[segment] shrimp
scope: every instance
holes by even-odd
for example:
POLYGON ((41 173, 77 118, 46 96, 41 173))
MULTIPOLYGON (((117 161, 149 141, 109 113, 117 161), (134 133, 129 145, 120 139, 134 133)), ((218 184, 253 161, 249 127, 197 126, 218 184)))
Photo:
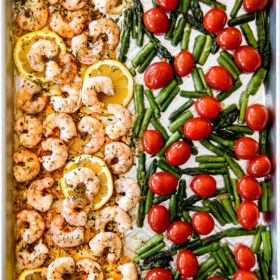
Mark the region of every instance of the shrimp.
POLYGON ((75 263, 73 258, 71 257, 61 257, 56 259, 48 266, 47 271, 47 280, 62 280, 64 279, 63 275, 66 274, 74 274, 75 270, 75 263))
POLYGON ((45 1, 43 0, 27 0, 25 6, 25 12, 21 14, 18 15, 16 19, 17 24, 24 30, 29 31, 35 31, 40 29, 46 25, 48 18, 48 7, 45 1))
POLYGON ((92 117, 88 116, 84 116, 81 120, 78 126, 79 131, 88 133, 91 135, 91 139, 85 146, 85 153, 89 154, 93 154, 99 150, 101 148, 105 141, 105 133, 104 128, 100 121, 92 117))
POLYGON ((132 263, 125 263, 127 264, 120 265, 118 268, 118 269, 121 273, 123 276, 122 280, 138 280, 138 275, 137 270, 134 264, 132 263))
POLYGON ((129 146, 123 143, 119 142, 112 142, 114 143, 110 143, 105 146, 105 157, 104 159, 109 166, 111 164, 111 169, 113 173, 117 175, 125 173, 132 167, 133 163, 133 157, 132 152, 129 146), (117 158, 117 162, 112 164, 111 163, 111 162, 117 158))
POLYGON ((120 239, 115 233, 109 232, 103 232, 105 233, 100 233, 98 234, 93 238, 89 241, 89 246, 92 251, 94 256, 97 257, 101 257, 103 253, 104 249, 108 249, 107 259, 109 263, 115 263, 120 258, 122 247, 122 243, 120 239))
POLYGON ((64 113, 55 113, 48 115, 43 123, 43 131, 45 136, 47 137, 54 133, 53 131, 57 126, 60 130, 60 138, 65 141, 69 141, 73 137, 77 136, 77 132, 75 124, 73 120, 68 114, 64 113))
POLYGON ((59 35, 64 38, 70 39, 82 33, 82 32, 85 27, 85 17, 82 15, 78 14, 74 14, 74 16, 72 17, 70 22, 66 21, 59 12, 57 12, 53 14, 52 19, 50 23, 50 28, 59 35))
POLYGON ((116 7, 119 2, 119 0, 93 0, 94 3, 96 8, 98 8, 100 12, 104 14, 106 13, 113 8, 116 7))
POLYGON ((106 228, 106 225, 111 222, 116 222, 118 229, 120 233, 123 233, 131 228, 132 224, 131 218, 129 216, 124 210, 119 207, 115 206, 111 206, 103 209, 97 217, 95 221, 95 229, 98 231, 104 232, 106 228))
POLYGON ((115 123, 107 126, 106 129, 106 133, 111 139, 115 140, 126 134, 131 127, 132 123, 132 118, 130 113, 126 108, 121 105, 117 104, 108 104, 107 109, 110 114, 114 114, 116 117, 118 121, 115 123))
POLYGON ((104 275, 100 265, 96 262, 90 259, 86 258, 82 259, 81 259, 76 262, 76 270, 79 272, 85 272, 88 276, 87 275, 87 280, 102 280, 104 279, 104 275))
POLYGON ((66 98, 61 97, 63 96, 52 96, 51 98, 51 102, 55 111, 57 112, 72 113, 76 112, 81 106, 82 104, 81 98, 82 88, 80 84, 73 82, 72 83, 64 85, 61 86, 61 90, 62 92, 66 92, 69 96, 66 98))
POLYGON ((43 156, 42 159, 42 164, 45 169, 50 172, 54 171, 54 170, 58 169, 64 165, 68 157, 67 147, 65 145, 61 140, 54 138, 48 138, 48 139, 42 142, 41 146, 43 151, 50 151, 53 153, 49 156, 43 156))
POLYGON ((43 235, 45 228, 45 223, 43 219, 39 213, 37 211, 33 210, 23 210, 17 214, 17 217, 21 223, 29 223, 29 228, 20 230, 20 234, 22 237, 23 241, 24 241, 29 244, 31 244, 38 240, 43 235))
POLYGON ((65 230, 64 227, 66 223, 64 219, 61 215, 56 215, 53 219, 50 226, 50 231, 51 237, 54 243, 58 246, 64 248, 75 247, 81 245, 84 241, 84 231, 83 227, 77 227, 75 228, 71 231, 65 230))
POLYGON ((82 102, 93 112, 97 113, 101 113, 104 107, 104 104, 98 100, 98 93, 104 92, 103 93, 109 96, 113 96, 115 92, 114 92, 112 79, 109 77, 101 76, 97 76, 99 77, 94 77, 90 78, 84 82, 82 92, 82 102))
POLYGON ((89 47, 88 44, 88 38, 84 33, 80 35, 73 38, 71 42, 72 52, 72 53, 81 63, 85 64, 90 65, 94 63, 99 60, 103 56, 104 44, 103 40, 101 39, 98 40, 89 47))
POLYGON ((19 135, 19 140, 21 145, 26 146, 24 147, 32 148, 37 145, 40 141, 42 136, 43 129, 41 124, 39 120, 36 118, 32 116, 21 116, 15 123, 15 127, 14 125, 15 130, 19 135))
POLYGON ((14 162, 19 165, 15 165, 13 168, 14 175, 17 182, 25 182, 33 179, 36 177, 40 170, 40 163, 38 158, 37 155, 29 151, 30 150, 19 150, 14 153, 14 162))
POLYGON ((38 211, 45 212, 50 209, 51 206, 53 201, 53 197, 52 194, 43 195, 44 190, 48 189, 49 188, 53 185, 54 181, 54 179, 50 177, 46 177, 44 178, 39 180, 33 181, 29 187, 27 194, 27 199, 29 204, 38 211))
POLYGON ((43 96, 39 97, 38 98, 34 100, 33 96, 41 91, 41 86, 40 86, 35 83, 28 80, 25 80, 23 84, 21 85, 19 90, 18 93, 18 106, 21 110, 25 111, 28 114, 33 114, 38 113, 42 111, 46 105, 47 101, 47 98, 43 96))
POLYGON ((58 54, 59 49, 58 45, 54 42, 49 40, 44 39, 40 39, 32 45, 28 54, 27 55, 27 59, 31 68, 35 70, 35 71, 42 72, 45 70, 46 66, 46 62, 44 62, 44 58, 52 59, 56 58, 58 54))
POLYGON ((100 187, 100 181, 94 171, 88 168, 84 167, 79 167, 75 169, 74 169, 69 172, 65 174, 65 179, 68 187, 75 189, 78 185, 82 183, 86 186, 86 190, 85 192, 89 200, 91 200, 98 194, 100 187))
POLYGON ((87 4, 88 0, 62 0, 61 3, 64 8, 70 10, 79 10, 81 9, 87 4))
POLYGON ((63 202, 63 206, 61 214, 66 221, 71 225, 78 226, 85 226, 85 225, 87 221, 87 215, 88 211, 86 210, 78 211, 76 210, 77 208, 82 209, 86 206, 87 202, 84 198, 80 198, 72 197, 70 198, 66 198, 63 202))
POLYGON ((136 206, 140 199, 141 191, 139 186, 136 181, 130 178, 120 178, 122 179, 118 179, 115 183, 115 187, 117 194, 116 202, 117 202, 120 208, 121 208, 125 211, 129 211, 136 206), (124 197, 120 194, 125 193, 124 197))
POLYGON ((42 243, 42 239, 40 239, 38 244, 35 245, 32 254, 28 249, 28 243, 22 240, 16 245, 16 254, 17 262, 24 267, 28 269, 32 269, 40 267, 44 262, 48 255, 49 251, 47 247, 47 246, 42 243))
POLYGON ((77 65, 73 56, 72 55, 67 53, 61 52, 58 57, 59 65, 58 63, 54 61, 50 61, 47 63, 46 72, 46 77, 53 82, 59 84, 67 84, 73 81, 76 75, 77 71, 77 65))

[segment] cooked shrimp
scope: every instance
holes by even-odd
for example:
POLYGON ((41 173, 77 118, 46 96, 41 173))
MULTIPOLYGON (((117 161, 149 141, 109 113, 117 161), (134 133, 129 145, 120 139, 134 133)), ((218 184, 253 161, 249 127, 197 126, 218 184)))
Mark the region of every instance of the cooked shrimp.
POLYGON ((21 145, 26 146, 24 147, 32 148, 37 145, 40 141, 42 136, 43 129, 41 124, 39 120, 36 118, 32 116, 21 116, 15 123, 15 127, 14 125, 15 130, 19 135, 19 140, 21 145))
POLYGON ((36 154, 33 153, 28 150, 19 150, 14 153, 14 162, 19 165, 16 165, 13 167, 14 175, 17 181, 20 182, 25 182, 33 179, 36 177, 40 170, 40 165, 39 160, 36 154))
POLYGON ((25 6, 25 12, 21 14, 18 15, 16 19, 17 24, 24 30, 29 31, 35 31, 40 29, 46 25, 48 18, 48 7, 45 1, 43 0, 27 0, 25 6))
POLYGON ((89 25, 90 34, 93 38, 94 41, 98 39, 100 35, 105 34, 107 35, 107 45, 109 49, 115 49, 119 42, 120 35, 120 31, 116 23, 111 19, 108 19, 104 18, 96 21, 92 21, 89 25))
POLYGON ((95 221, 95 227, 97 231, 99 231, 104 232, 106 228, 106 225, 111 222, 115 222, 117 224, 119 232, 123 233, 131 228, 132 224, 131 218, 129 216, 124 210, 119 207, 115 206, 111 206, 103 209, 97 217, 95 221))
POLYGON ((60 13, 61 12, 57 12, 53 14, 52 19, 50 23, 50 28, 55 32, 61 36, 61 37, 70 39, 82 33, 82 32, 85 27, 85 17, 82 15, 78 14, 74 14, 70 22, 65 20, 60 13))
POLYGON ((54 170, 58 169, 64 165, 68 157, 67 147, 65 145, 61 140, 54 138, 48 138, 48 139, 42 142, 41 146, 43 151, 50 151, 53 153, 49 156, 43 156, 42 159, 42 164, 45 169, 50 172, 54 171, 54 170))
POLYGON ((85 146, 85 153, 88 154, 93 154, 99 150, 101 148, 105 141, 105 133, 104 128, 100 121, 92 117, 88 116, 84 116, 81 120, 78 126, 79 131, 83 132, 88 133, 91 135, 91 139, 85 146))
POLYGON ((89 241, 89 245, 95 257, 101 257, 103 253, 104 249, 108 249, 107 259, 109 263, 115 263, 120 257, 122 247, 122 243, 120 239, 115 233, 109 232, 103 232, 105 233, 100 233, 98 234, 93 238, 89 241))
POLYGON ((119 207, 123 209, 125 211, 129 211, 136 206, 140 199, 141 191, 139 186, 137 182, 134 180, 130 178, 120 178, 122 179, 118 179, 115 183, 115 188, 117 193, 116 202, 118 203, 119 207), (126 195, 120 195, 124 193, 126 195))
POLYGON ((86 258, 82 259, 81 259, 76 262, 76 268, 78 272, 83 272, 87 274, 87 280, 102 280, 104 279, 104 275, 100 265, 96 262, 90 259, 86 258))
POLYGON ((86 187, 86 191, 85 192, 89 200, 91 200, 98 194, 100 186, 100 182, 97 176, 94 171, 88 168, 84 167, 77 167, 79 168, 74 169, 69 172, 65 174, 65 179, 68 187, 75 189, 78 185, 83 183, 86 187))
POLYGON ((64 279, 63 275, 66 274, 74 274, 75 270, 75 263, 73 258, 71 257, 61 257, 57 259, 56 259, 48 266, 47 273, 47 280, 62 280, 64 279))
POLYGON ((138 275, 137 270, 134 264, 132 263, 125 263, 127 264, 120 265, 118 268, 118 269, 121 273, 123 276, 122 280, 138 280, 138 275))
POLYGON ((87 4, 88 0, 61 0, 61 3, 64 8, 70 10, 77 10, 81 9, 87 4))
POLYGON ((46 137, 51 136, 49 135, 53 134, 53 131, 57 126, 60 130, 60 138, 65 141, 69 141, 73 137, 77 136, 77 132, 75 124, 73 120, 68 114, 64 113, 54 113, 49 115, 48 115, 43 123, 43 132, 46 137))
POLYGON ((41 86, 40 86, 35 83, 28 80, 25 80, 23 84, 21 86, 18 92, 18 107, 22 110, 26 112, 28 114, 33 114, 38 113, 42 111, 46 105, 47 101, 47 98, 43 96, 37 98, 37 99, 33 100, 33 96, 41 91, 41 86))
POLYGON ((93 0, 94 3, 96 8, 99 9, 100 12, 105 14, 106 13, 113 8, 116 7, 119 2, 119 0, 93 0))
POLYGON ((43 195, 44 191, 52 186, 54 182, 54 179, 50 177, 45 177, 45 178, 38 180, 32 182, 28 190, 27 195, 27 199, 29 204, 34 208, 39 211, 44 212, 50 209, 51 206, 53 201, 53 197, 52 194, 49 194, 43 195))
POLYGON ((59 55, 58 59, 59 61, 59 65, 58 63, 54 61, 50 61, 47 63, 46 74, 47 79, 48 79, 55 83, 60 84, 67 84, 73 81, 76 75, 77 71, 77 65, 73 56, 72 55, 67 53, 61 52, 59 55))
POLYGON ((20 234, 22 237, 23 241, 28 242, 26 243, 31 244, 38 240, 42 236, 45 229, 45 223, 43 219, 39 213, 37 211, 33 210, 23 210, 17 214, 17 217, 20 222, 25 223, 29 223, 29 228, 20 230, 20 234))
POLYGON ((46 66, 46 62, 42 60, 46 58, 50 59, 53 59, 57 57, 59 49, 58 45, 54 42, 49 40, 44 39, 40 39, 32 45, 28 54, 27 55, 28 62, 32 69, 39 72, 43 72, 45 70, 46 66))
POLYGON ((72 53, 81 63, 85 64, 90 65, 94 63, 100 59, 103 55, 104 43, 102 39, 100 39, 95 42, 90 46, 88 46, 88 38, 84 33, 80 35, 73 38, 71 42, 72 52, 72 53))
POLYGON ((81 245, 84 241, 84 231, 83 227, 77 227, 75 228, 71 231, 65 230, 64 227, 66 223, 64 219, 61 215, 56 215, 53 219, 51 223, 50 230, 51 237, 54 243, 58 246, 63 248, 70 247, 75 247, 81 245))
POLYGON ((132 118, 130 113, 126 108, 121 105, 117 104, 108 104, 107 109, 109 113, 115 115, 118 121, 115 123, 107 126, 106 129, 106 133, 111 139, 115 140, 126 134, 131 127, 132 123, 132 118))
POLYGON ((17 262, 27 269, 32 269, 40 267, 44 262, 48 255, 48 250, 47 246, 42 243, 42 239, 40 239, 38 245, 37 243, 34 247, 33 252, 29 252, 28 248, 29 244, 22 240, 16 245, 16 254, 17 262))
POLYGON ((113 173, 118 175, 121 174, 125 173, 132 167, 133 163, 133 156, 130 147, 123 143, 119 142, 112 142, 114 143, 110 143, 105 146, 105 156, 104 160, 106 161, 108 165, 111 165, 111 169, 113 173), (115 163, 111 164, 111 162, 116 159, 117 159, 117 163, 115 163))
POLYGON ((99 76, 98 77, 94 77, 90 78, 84 82, 82 92, 82 102, 93 112, 97 113, 101 113, 104 107, 104 104, 98 100, 98 93, 103 93, 110 96, 114 95, 113 83, 111 77, 99 76))

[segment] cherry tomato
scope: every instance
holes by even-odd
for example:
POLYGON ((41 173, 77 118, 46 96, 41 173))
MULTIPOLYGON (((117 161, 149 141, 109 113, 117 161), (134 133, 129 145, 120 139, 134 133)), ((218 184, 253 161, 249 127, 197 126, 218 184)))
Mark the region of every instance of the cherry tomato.
POLYGON ((259 144, 253 139, 249 137, 243 137, 238 140, 235 145, 235 153, 239 158, 244 159, 251 159, 257 155, 259 151, 259 144))
POLYGON ((178 4, 179 1, 177 0, 156 0, 157 3, 159 7, 165 11, 171 11, 177 8, 178 4))
POLYGON ((254 177, 259 178, 263 177, 269 174, 271 170, 271 162, 269 158, 267 156, 263 155, 258 155, 260 156, 257 156, 250 161, 247 168, 247 172, 250 176, 254 177))
POLYGON ((220 66, 214 66, 207 72, 206 77, 207 82, 211 88, 218 90, 223 91, 225 91, 230 90, 233 86, 233 79, 230 73, 224 68, 220 66))
POLYGON ((145 27, 151 32, 157 34, 159 34, 166 33, 169 27, 169 21, 167 16, 164 11, 163 11, 159 8, 153 8, 145 12, 143 19, 145 27))
POLYGON ((234 55, 234 59, 237 66, 243 71, 249 73, 255 72, 261 65, 262 61, 261 57, 258 51, 254 48, 250 46, 240 46, 236 51, 234 55))
POLYGON ((249 202, 242 202, 239 207, 237 213, 238 219, 240 223, 245 229, 250 230, 254 229, 258 223, 259 215, 259 210, 256 204, 253 202, 247 201, 249 202))
POLYGON ((190 225, 187 223, 183 221, 176 221, 169 225, 167 232, 167 238, 176 244, 181 244, 187 241, 191 236, 193 232, 193 231, 190 225))
POLYGON ((174 175, 167 172, 157 172, 152 175, 149 180, 149 187, 155 194, 160 195, 168 195, 172 193, 176 189, 178 182, 178 180, 174 175))
POLYGON ((145 278, 145 280, 172 280, 172 278, 171 274, 168 270, 161 268, 155 268, 157 269, 153 269, 148 272, 145 278))
POLYGON ((192 277, 197 273, 198 269, 198 262, 196 256, 191 252, 187 250, 183 250, 178 254, 177 263, 177 267, 180 273, 183 277, 192 277))
POLYGON ((193 192, 197 195, 201 197, 209 197, 213 195, 216 191, 216 181, 212 176, 208 175, 204 174, 206 175, 199 175, 194 178, 191 183, 190 186, 193 192))
POLYGON ((156 205, 151 208, 148 215, 148 221, 150 226, 153 231, 159 234, 163 233, 168 227, 170 223, 170 217, 169 212, 166 208, 166 207, 160 205, 156 205))
POLYGON ((237 264, 241 269, 245 270, 249 270, 255 266, 255 262, 256 262, 254 253, 252 251, 249 247, 241 244, 241 245, 238 246, 235 252, 235 260, 237 264))
POLYGON ((174 63, 174 67, 177 74, 181 77, 183 77, 189 75, 192 71, 194 67, 195 63, 194 59, 192 54, 186 51, 181 51, 175 58, 174 63))
POLYGON ((210 10, 205 14, 203 22, 204 26, 208 31, 212 33, 216 33, 223 29, 226 24, 227 20, 227 16, 226 12, 222 9, 218 8, 214 8, 210 10))
POLYGON ((243 0, 243 5, 245 9, 247 12, 251 12, 253 13, 263 9, 266 5, 268 1, 269 0, 243 0))
POLYGON ((144 77, 145 84, 148 88, 153 89, 157 89, 161 88, 165 86, 169 83, 173 76, 173 70, 171 66, 166 62, 157 62, 150 65, 145 72, 144 77))
POLYGON ((214 221, 212 217, 207 213, 203 212, 199 212, 195 213, 192 219, 192 225, 194 230, 198 233, 202 235, 207 235, 211 233, 214 228, 214 221))
POLYGON ((216 40, 219 46, 224 49, 231 50, 237 49, 241 44, 242 42, 242 35, 240 31, 236 28, 232 27, 228 27, 219 32, 217 36, 216 40))
POLYGON ((248 176, 245 176, 239 180, 237 184, 237 188, 238 192, 242 198, 248 200, 252 201, 261 198, 262 194, 262 188, 258 181, 252 177, 248 176))
POLYGON ((195 106, 196 110, 200 116, 207 119, 211 119, 215 118, 219 115, 221 107, 219 102, 216 98, 208 96, 207 96, 199 98, 195 103, 195 106))
POLYGON ((266 108, 266 107, 260 104, 255 104, 253 105, 248 107, 245 112, 245 120, 247 125, 252 129, 258 131, 262 131, 267 123, 269 119, 269 112, 266 108))
POLYGON ((252 272, 244 270, 241 270, 241 269, 237 271, 234 276, 233 280, 258 280, 257 276, 252 272))
POLYGON ((187 138, 191 140, 202 140, 208 137, 212 131, 212 124, 207 120, 203 118, 199 117, 195 118, 193 118, 185 122, 184 127, 184 134, 186 137, 187 138))
POLYGON ((166 159, 169 164, 177 166, 184 164, 186 162, 187 162, 191 155, 191 148, 186 142, 182 141, 178 141, 178 142, 173 143, 169 148, 166 153, 166 159))
POLYGON ((154 130, 146 130, 142 137, 142 145, 144 150, 149 154, 153 155, 157 153, 161 150, 163 144, 163 140, 161 135, 158 131, 154 130))

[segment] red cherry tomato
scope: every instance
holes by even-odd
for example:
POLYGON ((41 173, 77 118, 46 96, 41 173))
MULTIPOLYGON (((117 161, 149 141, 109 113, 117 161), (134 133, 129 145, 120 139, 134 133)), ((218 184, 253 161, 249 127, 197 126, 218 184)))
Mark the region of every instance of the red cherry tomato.
POLYGON ((262 61, 261 57, 258 51, 254 48, 250 46, 240 46, 236 51, 234 57, 235 62, 238 67, 243 71, 249 73, 255 72, 261 65, 262 61))
POLYGON ((196 256, 191 252, 187 250, 183 250, 178 254, 177 263, 177 267, 180 273, 183 277, 192 277, 197 273, 198 269, 198 262, 196 256))
POLYGON ((166 62, 157 62, 150 65, 145 72, 144 77, 145 84, 148 88, 153 89, 157 89, 161 88, 165 86, 169 83, 173 76, 173 70, 171 66, 166 62))
POLYGON ((269 158, 267 156, 263 155, 259 155, 251 160, 248 165, 247 169, 247 173, 251 176, 253 177, 260 178, 265 176, 269 174, 271 170, 271 162, 269 158))
POLYGON ((149 187, 155 194, 160 195, 168 195, 172 193, 176 188, 178 183, 178 179, 173 175, 167 172, 157 172, 152 175, 149 180, 149 187))
POLYGON ((181 77, 183 77, 189 75, 192 71, 194 67, 195 63, 194 59, 192 54, 186 51, 181 51, 175 58, 174 63, 174 67, 177 74, 181 77))
POLYGON ((212 217, 207 213, 203 212, 199 212, 195 213, 192 219, 192 225, 194 230, 198 233, 202 235, 207 235, 211 233, 214 228, 214 221, 212 217))
POLYGON ((237 271, 234 276, 233 280, 258 280, 257 276, 252 272, 244 270, 241 270, 241 269, 237 271))
POLYGON ((157 34, 159 34, 166 33, 169 27, 169 21, 167 16, 164 11, 159 8, 153 8, 145 12, 143 20, 144 22, 145 27, 151 32, 157 34))
POLYGON ((257 155, 259 151, 259 144, 253 139, 249 137, 243 137, 238 140, 235 145, 235 153, 239 158, 244 159, 251 159, 257 155))
POLYGON ((196 110, 200 116, 207 119, 211 119, 215 118, 219 115, 221 107, 219 102, 216 98, 208 96, 207 96, 199 98, 195 103, 195 106, 196 110))
POLYGON ((158 131, 154 130, 148 130, 143 134, 142 141, 142 145, 144 150, 149 154, 153 155, 157 153, 161 150, 163 144, 163 140, 161 135, 158 131))
POLYGON ((255 104, 253 105, 248 107, 245 112, 245 120, 247 125, 252 129, 258 131, 262 131, 267 123, 269 119, 269 112, 266 108, 266 107, 260 104, 255 104))
POLYGON ((228 27, 219 32, 217 36, 216 40, 219 46, 224 49, 231 50, 237 49, 241 44, 242 42, 242 35, 240 31, 236 28, 232 27, 228 27))
POLYGON ((243 5, 245 9, 247 12, 251 12, 253 13, 263 9, 266 5, 268 1, 269 0, 243 0, 243 5))
POLYGON ((256 204, 253 202, 247 201, 249 202, 242 202, 239 207, 237 213, 238 219, 240 223, 245 229, 250 230, 254 229, 258 223, 259 215, 259 210, 256 204))
POLYGON ((256 262, 254 253, 252 251, 249 247, 241 244, 241 245, 238 246, 235 252, 235 260, 237 264, 241 269, 245 270, 249 270, 255 266, 255 262, 256 262))
POLYGON ((178 142, 173 143, 169 148, 166 153, 166 159, 169 164, 177 166, 184 164, 186 162, 187 162, 191 155, 191 148, 186 142, 182 141, 178 141, 178 142))
POLYGON ((151 208, 148 215, 148 221, 150 226, 153 231, 159 234, 163 233, 168 227, 170 223, 170 217, 169 212, 166 208, 166 207, 160 205, 156 205, 151 208))
POLYGON ((186 137, 187 138, 191 140, 202 140, 208 137, 212 131, 212 124, 207 120, 203 118, 199 117, 195 118, 193 118, 185 122, 184 127, 184 134, 186 137))
POLYGON ((172 278, 171 274, 168 270, 161 268, 155 268, 157 269, 153 269, 148 272, 145 278, 145 280, 172 280, 172 278))
POLYGON ((220 66, 214 66, 207 72, 206 77, 207 82, 211 88, 218 90, 223 91, 225 91, 230 90, 233 86, 233 79, 230 73, 224 68, 220 66))
POLYGON ((239 180, 237 186, 238 193, 239 193, 242 198, 248 200, 252 201, 261 198, 262 194, 262 188, 258 181, 252 177, 248 176, 245 176, 239 180))
POLYGON ((187 223, 183 221, 176 221, 169 225, 167 232, 167 238, 176 244, 181 244, 187 241, 191 236, 193 232, 193 231, 190 225, 187 223))
POLYGON ((222 9, 218 8, 214 8, 210 10, 205 14, 203 22, 204 26, 208 31, 212 33, 216 33, 223 29, 226 24, 227 20, 227 16, 226 12, 222 9))
POLYGON ((207 280, 224 280, 222 278, 218 277, 210 277, 212 278, 207 278, 207 280))
POLYGON ((212 176, 208 175, 204 174, 206 175, 199 175, 194 178, 191 183, 190 186, 193 192, 197 195, 201 197, 209 197, 213 195, 216 191, 216 181, 212 176))
POLYGON ((165 11, 171 11, 177 8, 178 4, 179 1, 177 0, 156 0, 157 3, 159 7, 165 11))

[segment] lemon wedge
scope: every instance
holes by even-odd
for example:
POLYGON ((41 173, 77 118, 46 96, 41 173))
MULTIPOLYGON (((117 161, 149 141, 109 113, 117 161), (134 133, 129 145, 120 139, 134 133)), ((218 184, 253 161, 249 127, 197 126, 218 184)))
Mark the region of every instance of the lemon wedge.
POLYGON ((127 1, 125 0, 123 0, 121 4, 109 10, 108 13, 113 14, 118 14, 122 12, 126 6, 127 5, 127 1))
POLYGON ((18 279, 19 280, 41 280, 46 279, 47 271, 47 269, 45 268, 38 268, 36 269, 28 269, 23 271, 20 275, 18 279))

